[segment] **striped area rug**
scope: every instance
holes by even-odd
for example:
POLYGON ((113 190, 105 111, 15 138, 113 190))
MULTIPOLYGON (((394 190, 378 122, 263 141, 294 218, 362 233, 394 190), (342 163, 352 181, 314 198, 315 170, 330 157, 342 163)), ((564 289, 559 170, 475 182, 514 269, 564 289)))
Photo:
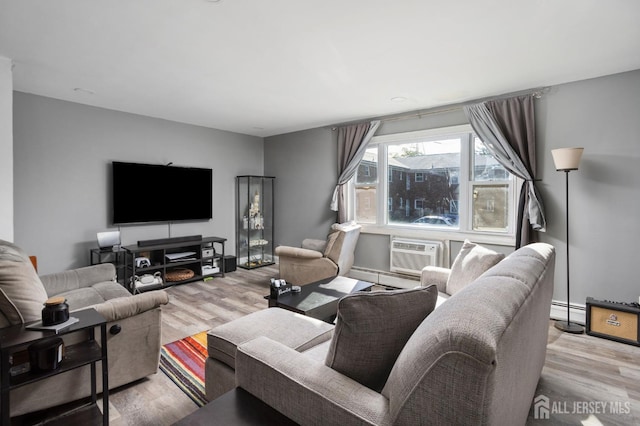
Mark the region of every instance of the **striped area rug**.
POLYGON ((206 404, 204 380, 204 366, 207 355, 207 332, 203 331, 194 335, 162 346, 159 366, 161 371, 165 373, 172 381, 200 407, 206 404))

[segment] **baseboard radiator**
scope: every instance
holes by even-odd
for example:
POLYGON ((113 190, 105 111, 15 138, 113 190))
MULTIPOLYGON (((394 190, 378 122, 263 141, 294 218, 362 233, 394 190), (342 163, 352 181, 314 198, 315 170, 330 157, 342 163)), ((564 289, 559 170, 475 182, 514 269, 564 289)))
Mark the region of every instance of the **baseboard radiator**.
POLYGON ((419 276, 422 269, 426 266, 442 266, 442 242, 400 238, 402 237, 391 237, 390 262, 390 271, 406 274, 419 276))

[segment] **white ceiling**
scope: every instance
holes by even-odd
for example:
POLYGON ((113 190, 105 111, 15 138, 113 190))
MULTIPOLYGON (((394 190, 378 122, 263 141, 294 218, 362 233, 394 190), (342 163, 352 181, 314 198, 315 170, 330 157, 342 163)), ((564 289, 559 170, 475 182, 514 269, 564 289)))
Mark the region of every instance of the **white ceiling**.
POLYGON ((13 80, 15 90, 127 112, 259 136, 265 136, 456 103, 523 90, 640 69, 640 0, 392 0, 219 0, 0 0, 0 55, 14 60, 13 80), (404 102, 391 101, 396 97, 406 98, 404 102))

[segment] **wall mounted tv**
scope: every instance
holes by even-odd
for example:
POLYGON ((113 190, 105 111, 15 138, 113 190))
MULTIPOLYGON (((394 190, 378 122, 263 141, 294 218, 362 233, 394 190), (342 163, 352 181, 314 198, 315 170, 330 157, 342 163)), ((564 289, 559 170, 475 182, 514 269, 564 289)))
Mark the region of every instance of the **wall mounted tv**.
POLYGON ((126 224, 152 222, 164 222, 208 220, 212 218, 212 169, 121 162, 113 161, 112 166, 112 190, 113 224, 126 224))

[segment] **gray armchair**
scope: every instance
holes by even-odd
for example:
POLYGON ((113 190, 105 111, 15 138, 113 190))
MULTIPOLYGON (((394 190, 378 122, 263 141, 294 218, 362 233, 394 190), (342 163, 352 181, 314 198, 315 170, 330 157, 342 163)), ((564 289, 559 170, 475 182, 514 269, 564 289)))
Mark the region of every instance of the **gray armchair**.
MULTIPOLYGON (((109 387, 114 388, 137 380, 157 372, 161 345, 161 305, 168 303, 168 293, 158 290, 132 296, 122 285, 114 281, 116 268, 111 264, 101 264, 39 277, 26 254, 19 248, 8 242, 0 240, 0 328, 8 327, 39 320, 43 304, 48 297, 61 296, 67 300, 72 316, 73 311, 93 307, 106 319, 108 334, 109 387)), ((89 365, 81 368, 11 390, 11 417, 70 402, 90 395, 90 372, 89 365)), ((63 337, 66 345, 72 344, 78 337, 75 333, 63 337)), ((101 378, 98 374, 98 388, 101 388, 101 378)), ((100 341, 99 332, 95 340, 100 341)))
POLYGON ((352 223, 345 224, 334 224, 326 240, 305 239, 301 247, 280 246, 274 251, 279 258, 279 268, 280 278, 296 285, 304 285, 327 278, 347 275, 353 265, 354 253, 362 226, 352 223))

